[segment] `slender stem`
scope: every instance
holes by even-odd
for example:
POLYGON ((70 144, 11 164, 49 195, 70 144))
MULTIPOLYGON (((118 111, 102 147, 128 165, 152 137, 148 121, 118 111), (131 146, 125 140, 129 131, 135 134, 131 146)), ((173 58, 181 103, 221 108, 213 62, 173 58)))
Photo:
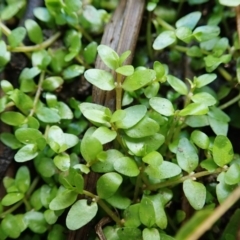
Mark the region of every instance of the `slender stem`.
POLYGON ((240 94, 238 95, 229 101, 225 103, 218 107, 221 109, 224 109, 239 101, 240 99, 240 94))
POLYGON ((40 44, 39 44, 32 46, 21 46, 13 48, 12 49, 9 45, 8 47, 8 51, 9 50, 12 52, 30 52, 38 50, 44 49, 48 47, 52 44, 61 36, 61 32, 58 32, 56 33, 45 41, 40 44))
POLYGON ((150 59, 153 60, 152 42, 151 27, 151 17, 152 15, 150 11, 148 14, 147 25, 146 34, 146 38, 148 53, 150 59))
POLYGON ((80 32, 81 32, 82 35, 90 42, 94 41, 93 40, 91 36, 85 31, 85 29, 78 25, 77 27, 76 25, 76 29, 80 32))
POLYGON ((162 19, 158 17, 157 20, 158 24, 159 24, 164 28, 167 30, 175 30, 175 28, 173 27, 165 21, 162 19))
POLYGON ((117 225, 121 226, 123 225, 121 219, 117 217, 115 213, 107 206, 103 200, 99 199, 98 202, 98 203, 105 212, 115 221, 117 225))
POLYGON ((82 58, 80 56, 76 56, 75 59, 83 66, 84 66, 85 69, 88 69, 93 68, 91 66, 84 62, 82 58))
POLYGON ((11 34, 11 30, 0 21, 0 29, 2 30, 3 34, 5 34, 7 36, 11 34))
POLYGON ((28 190, 26 194, 27 198, 29 198, 32 193, 35 189, 40 180, 40 178, 38 175, 32 182, 32 183, 28 190))
POLYGON ((115 221, 117 225, 122 226, 122 224, 121 219, 117 217, 115 213, 106 205, 104 201, 100 199, 97 195, 95 195, 92 193, 88 191, 84 190, 83 189, 83 194, 85 194, 85 195, 95 199, 95 200, 108 215, 115 221))
POLYGON ((240 5, 239 5, 235 7, 236 15, 236 22, 238 35, 239 43, 240 45, 240 5))
POLYGON ((232 76, 229 72, 225 71, 227 70, 222 67, 219 67, 218 70, 219 72, 225 79, 226 80, 230 82, 232 80, 232 76))
POLYGON ((228 169, 222 168, 217 168, 214 172, 204 171, 189 175, 182 177, 181 178, 167 181, 156 184, 150 185, 146 187, 146 189, 151 190, 156 190, 162 188, 167 187, 181 183, 188 179, 194 178, 198 178, 214 174, 220 173, 227 170, 228 169))
POLYGON ((238 186, 222 204, 217 207, 211 215, 200 224, 198 226, 193 233, 185 240, 195 240, 200 238, 206 231, 210 229, 215 222, 222 217, 224 213, 228 210, 239 200, 240 196, 240 186, 238 186))
POLYGON ((133 201, 135 204, 137 201, 137 200, 139 193, 140 188, 142 185, 142 176, 144 168, 144 163, 142 163, 142 165, 140 169, 140 173, 137 177, 135 187, 133 201))
POLYGON ((43 70, 40 75, 38 86, 36 94, 34 99, 33 106, 33 107, 29 115, 29 116, 33 116, 34 112, 35 114, 37 104, 39 100, 41 94, 43 81, 44 81, 45 73, 43 70))
POLYGON ((3 218, 8 214, 13 212, 17 209, 23 204, 23 200, 22 200, 18 202, 17 203, 7 210, 3 212, 0 214, 0 218, 3 218))
POLYGON ((116 110, 120 110, 121 109, 122 101, 122 86, 121 88, 122 80, 122 75, 118 73, 117 74, 117 79, 116 94, 116 110))

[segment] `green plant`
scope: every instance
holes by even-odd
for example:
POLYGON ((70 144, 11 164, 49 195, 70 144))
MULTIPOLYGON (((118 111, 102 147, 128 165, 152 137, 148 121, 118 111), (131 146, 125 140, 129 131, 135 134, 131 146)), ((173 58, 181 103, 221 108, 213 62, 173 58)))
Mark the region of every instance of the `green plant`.
MULTIPOLYGON (((23 164, 16 172, 15 178, 5 177, 3 183, 7 193, 1 200, 0 215, 2 219, 0 227, 0 239, 26 237, 25 232, 30 229, 36 239, 45 236, 51 240, 64 239, 66 229, 75 230, 82 227, 94 218, 99 219, 106 215, 110 216, 113 222, 102 230, 106 238, 114 240, 137 239, 151 240, 157 239, 190 239, 200 222, 215 212, 218 203, 224 203, 238 185, 240 180, 240 159, 238 154, 234 154, 232 144, 227 135, 230 117, 222 110, 240 100, 238 96, 221 105, 220 101, 230 92, 216 93, 210 86, 219 76, 216 72, 210 73, 217 69, 224 76, 230 76, 220 64, 229 62, 236 54, 235 50, 230 49, 228 40, 219 37, 220 29, 216 26, 195 27, 201 16, 201 12, 193 12, 178 20, 175 29, 165 30, 161 29, 153 44, 154 49, 159 50, 170 46, 174 51, 186 53, 193 61, 199 58, 201 70, 205 68, 208 73, 203 73, 183 81, 171 73, 170 67, 158 61, 154 61, 152 69, 141 66, 124 65, 124 61, 130 56, 130 51, 119 54, 107 46, 91 42, 86 44, 82 39, 92 40, 88 32, 100 32, 104 21, 100 21, 106 12, 97 11, 93 6, 87 6, 83 12, 72 12, 73 9, 81 8, 81 1, 69 1, 64 4, 59 1, 56 6, 49 0, 44 8, 35 9, 35 15, 51 29, 64 25, 71 28, 64 32, 64 37, 59 48, 50 48, 63 33, 57 32, 44 42, 41 26, 32 20, 28 20, 25 27, 18 28, 11 31, 1 22, 1 30, 7 37, 7 44, 1 40, 0 65, 3 70, 9 60, 11 52, 24 52, 31 58, 32 67, 23 69, 19 78, 19 87, 14 87, 8 80, 2 80, 1 85, 4 95, 0 100, 1 121, 13 127, 12 133, 1 133, 0 138, 3 143, 16 151, 15 161, 23 164), (83 73, 88 82, 105 91, 116 90, 116 110, 112 112, 109 108, 88 101, 82 102, 72 97, 65 101, 58 97, 58 91, 83 73), (96 185, 96 194, 84 189, 84 176, 91 172, 101 173, 96 185), (110 71, 95 69, 88 66, 94 62, 96 51, 110 71), (180 227, 184 220, 189 218, 186 211, 190 208, 197 213, 188 223, 180 227), (99 19, 93 22, 87 16, 88 11, 99 12, 99 19), (35 46, 21 46, 26 33, 35 46), (37 177, 30 173, 28 161, 32 160, 37 177), (188 203, 181 209, 179 198, 185 198, 188 203), (180 41, 194 46, 188 47, 176 45, 180 41), (220 59, 218 62, 210 61, 208 57, 220 59)), ((237 210, 225 231, 224 236, 231 233, 229 229, 235 222, 239 214, 237 210)), ((5 12, 16 5, 10 4, 1 14, 8 16, 5 12)), ((148 10, 153 11, 157 5, 157 0, 153 4, 148 10)), ((158 23, 168 27, 164 21, 158 19, 158 23)), ((231 81, 235 84, 237 77, 231 77, 231 81)))

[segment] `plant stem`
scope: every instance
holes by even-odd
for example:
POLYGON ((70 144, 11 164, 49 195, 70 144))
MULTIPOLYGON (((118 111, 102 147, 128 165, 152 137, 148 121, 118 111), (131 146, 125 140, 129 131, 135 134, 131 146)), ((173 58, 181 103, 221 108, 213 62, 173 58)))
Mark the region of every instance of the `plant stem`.
POLYGON ((232 81, 232 77, 231 74, 226 71, 227 70, 222 67, 218 67, 218 70, 219 72, 225 79, 226 80, 229 82, 232 81))
POLYGON ((44 49, 48 47, 54 43, 61 35, 61 32, 58 32, 56 33, 45 41, 40 44, 39 44, 32 46, 23 46, 12 48, 9 46, 6 48, 12 52, 30 52, 39 50, 44 49))
POLYGON ((85 31, 85 29, 78 25, 76 28, 89 42, 93 42, 93 40, 91 36, 85 31))
POLYGON ((38 183, 39 183, 40 178, 38 175, 35 179, 34 177, 34 180, 33 180, 31 185, 28 190, 26 194, 27 198, 29 198, 32 193, 35 189, 38 183))
POLYGON ((41 94, 43 81, 44 81, 45 73, 43 70, 40 75, 38 86, 36 94, 34 99, 33 106, 33 107, 29 115, 29 116, 33 116, 34 112, 35 114, 37 104, 39 100, 41 94))
POLYGON ((158 24, 160 25, 167 30, 172 30, 173 31, 176 29, 173 27, 161 18, 158 17, 157 20, 158 24))
POLYGON ((146 34, 146 38, 148 53, 150 59, 153 60, 152 42, 151 29, 151 18, 152 16, 150 11, 148 14, 147 25, 146 34))
POLYGON ((139 193, 140 188, 142 185, 142 176, 144 168, 144 163, 142 163, 142 165, 140 169, 140 173, 137 177, 135 187, 133 199, 133 202, 136 203, 137 201, 137 200, 139 193))
POLYGON ((107 206, 103 200, 99 199, 98 202, 98 203, 105 212, 115 221, 117 225, 121 226, 123 225, 120 218, 118 218, 114 212, 107 206))
POLYGON ((6 27, 8 26, 5 26, 0 20, 0 29, 2 30, 3 34, 5 34, 7 36, 11 34, 11 30, 6 27))
POLYGON ((122 105, 122 86, 121 88, 122 81, 122 75, 118 73, 117 74, 117 79, 116 94, 116 110, 120 110, 122 106, 121 103, 122 105))
POLYGON ((225 103, 218 107, 221 109, 224 109, 239 101, 240 99, 240 94, 238 95, 229 101, 225 103))
POLYGON ((9 214, 13 212, 17 209, 23 204, 23 200, 22 200, 18 202, 7 210, 3 212, 0 214, 0 218, 4 218, 7 214, 9 214))
POLYGON ((217 168, 214 172, 204 171, 189 175, 182 177, 178 179, 170 180, 156 184, 150 185, 146 187, 146 189, 151 190, 156 190, 162 188, 167 187, 181 183, 188 179, 194 178, 198 178, 206 176, 223 172, 227 170, 228 169, 222 168, 217 168))
POLYGON ((85 194, 85 195, 95 199, 95 200, 108 215, 120 226, 122 226, 121 218, 120 220, 113 211, 106 205, 104 201, 100 199, 97 195, 95 195, 92 193, 88 191, 84 190, 83 189, 83 194, 85 194))
POLYGON ((236 22, 238 35, 239 43, 240 45, 240 5, 239 5, 235 7, 236 15, 236 22))
POLYGON ((238 186, 223 203, 216 208, 212 214, 199 225, 198 226, 193 232, 186 240, 192 240, 199 239, 206 231, 210 229, 215 222, 220 219, 223 214, 228 210, 239 200, 240 196, 240 186, 238 186))

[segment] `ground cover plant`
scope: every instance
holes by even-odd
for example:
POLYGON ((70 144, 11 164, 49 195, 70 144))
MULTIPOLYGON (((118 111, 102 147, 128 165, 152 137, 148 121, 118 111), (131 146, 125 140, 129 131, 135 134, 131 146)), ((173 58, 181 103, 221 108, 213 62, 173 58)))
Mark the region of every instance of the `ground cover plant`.
POLYGON ((188 239, 237 239, 239 225, 240 169, 240 158, 238 148, 239 114, 239 68, 240 1, 174 0, 165 3, 155 0, 147 1, 145 15, 132 65, 124 63, 132 53, 128 51, 120 53, 100 43, 105 24, 110 20, 111 13, 118 5, 118 1, 58 1, 46 0, 44 5, 33 8, 34 19, 26 19, 22 25, 17 21, 23 17, 26 1, 6 1, 1 6, 1 35, 0 46, 1 96, 0 100, 1 126, 0 140, 14 160, 11 165, 12 173, 7 173, 2 180, 5 191, 1 190, 0 215, 0 239, 70 239, 71 232, 82 228, 92 220, 97 229, 89 233, 88 239, 126 240, 133 239, 155 240, 188 239), (90 84, 104 91, 116 91, 116 106, 114 110, 102 105, 92 102, 90 84), (99 174, 92 193, 86 189, 85 176, 93 172, 99 174), (94 64, 97 53, 109 70, 95 69, 94 64), (16 56, 19 64, 20 55, 25 59, 24 66, 16 68, 16 56), (19 73, 12 75, 14 70, 19 73))

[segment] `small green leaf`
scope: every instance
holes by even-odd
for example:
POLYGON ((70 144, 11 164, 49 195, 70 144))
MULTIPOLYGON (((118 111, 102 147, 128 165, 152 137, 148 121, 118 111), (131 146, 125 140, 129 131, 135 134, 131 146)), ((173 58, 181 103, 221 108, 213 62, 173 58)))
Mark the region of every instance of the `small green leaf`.
POLYGON ((15 192, 17 193, 8 193, 2 198, 1 203, 4 206, 9 206, 14 204, 18 202, 24 198, 24 194, 19 192, 15 192))
POLYGON ((219 182, 216 187, 216 192, 217 198, 219 203, 223 203, 229 196, 233 191, 235 187, 235 185, 229 185, 225 183, 225 174, 227 173, 223 172, 219 174, 217 179, 219 182))
POLYGON ((83 54, 84 59, 86 63, 90 64, 94 63, 97 53, 97 43, 93 41, 94 42, 90 42, 84 49, 83 54))
POLYGON ((160 88, 160 83, 155 81, 150 85, 148 86, 144 89, 144 95, 148 98, 152 98, 156 96, 157 96, 158 93, 160 88))
POLYGON ((206 190, 205 186, 201 183, 188 179, 183 182, 183 189, 184 193, 190 204, 195 210, 199 210, 202 209, 205 203, 206 197, 206 190))
POLYGON ((143 197, 140 203, 139 212, 139 217, 142 224, 150 228, 155 224, 155 214, 154 207, 152 202, 149 198, 145 197, 143 197))
POLYGON ((15 216, 11 214, 7 214, 4 218, 1 223, 1 227, 4 233, 11 238, 15 239, 19 238, 20 234, 21 234, 21 230, 18 223, 16 216, 15 216))
POLYGON ((141 224, 141 222, 139 216, 139 211, 140 203, 135 204, 131 205, 126 209, 125 209, 123 213, 124 221, 124 226, 129 227, 136 227, 136 228, 140 226, 141 224))
POLYGON ((230 185, 234 185, 239 183, 240 181, 240 165, 237 163, 235 163, 231 165, 227 171, 224 178, 226 184, 230 185))
MULTIPOLYGON (((124 227, 123 228, 119 228, 118 227, 117 232, 119 239, 120 240, 133 240, 140 239, 142 238, 142 234, 140 229, 136 228, 124 227)), ((117 239, 112 239, 115 240, 119 240, 117 239)))
POLYGON ((176 36, 181 40, 186 43, 190 43, 193 37, 192 36, 192 32, 190 28, 186 27, 181 27, 177 29, 176 32, 176 36))
POLYGON ((230 141, 226 136, 218 135, 215 139, 213 145, 212 152, 213 150, 213 159, 216 164, 221 167, 231 162, 233 159, 234 154, 232 145, 230 141))
POLYGON ((39 25, 35 21, 31 19, 27 19, 25 22, 25 26, 27 30, 28 36, 32 42, 37 43, 35 44, 40 44, 43 40, 43 36, 42 31, 39 25))
POLYGON ((34 15, 35 17, 44 22, 50 23, 53 19, 53 18, 49 12, 47 8, 41 7, 37 7, 33 9, 34 15))
POLYGON ((0 139, 4 144, 12 149, 17 149, 22 147, 22 145, 13 134, 9 133, 5 132, 7 133, 1 133, 0 135, 0 139))
POLYGON ((25 212, 24 219, 26 221, 29 228, 32 232, 40 234, 46 232, 48 225, 46 221, 42 212, 32 211, 30 211, 26 213, 25 212))
POLYGON ((188 89, 185 83, 179 79, 171 75, 168 75, 167 78, 167 80, 170 85, 174 90, 183 95, 187 95, 188 93, 188 89))
POLYGON ((11 55, 9 51, 7 49, 6 43, 2 40, 0 40, 0 66, 1 68, 5 66, 10 60, 11 59, 11 55))
POLYGON ((201 167, 205 169, 210 172, 215 171, 218 167, 214 161, 212 160, 214 159, 207 159, 205 160, 204 160, 200 163, 201 167))
POLYGON ((70 190, 64 190, 60 192, 59 192, 55 198, 50 202, 49 207, 52 210, 59 210, 64 209, 70 206, 76 201, 78 195, 79 194, 75 192, 70 190))
POLYGON ((20 191, 20 192, 25 193, 27 192, 30 186, 30 184, 31 182, 29 169, 25 166, 21 166, 18 170, 15 177, 15 181, 16 185, 20 191))
POLYGON ((172 116, 174 113, 174 109, 172 104, 168 99, 157 97, 153 97, 155 98, 151 98, 149 101, 150 106, 156 111, 161 114, 167 116, 172 116))
POLYGON ((210 94, 205 92, 201 92, 201 93, 194 94, 191 98, 191 100, 195 103, 202 103, 206 105, 207 106, 211 106, 216 104, 217 100, 210 94))
POLYGON ((207 113, 208 113, 209 109, 208 108, 205 104, 199 103, 190 103, 190 104, 179 112, 180 117, 181 116, 194 115, 203 115, 207 113))
POLYGON ((131 51, 129 50, 128 50, 124 52, 120 55, 119 61, 119 65, 122 66, 126 59, 131 55, 131 51))
POLYGON ((105 126, 110 127, 109 120, 110 122, 111 114, 110 109, 107 108, 97 104, 90 103, 84 102, 79 105, 81 111, 84 116, 89 120, 93 122, 97 125, 100 123, 100 124, 104 124, 105 126))
POLYGON ((158 167, 156 166, 158 166, 162 164, 163 163, 163 159, 162 155, 158 152, 156 151, 154 151, 147 154, 147 155, 142 158, 142 161, 150 165, 158 167))
POLYGON ((63 77, 65 80, 74 78, 82 74, 83 74, 83 73, 85 69, 84 67, 76 64, 74 64, 68 67, 63 70, 63 77))
POLYGON ((52 225, 57 221, 58 217, 53 210, 48 209, 44 211, 44 217, 47 223, 52 225))
POLYGON ((219 3, 225 6, 232 7, 236 7, 240 4, 240 0, 229 0, 231 1, 227 0, 219 0, 219 3))
POLYGON ((126 78, 123 83, 122 86, 123 90, 131 92, 137 90, 145 86, 151 82, 156 78, 156 74, 154 70, 148 69, 140 69, 142 70, 137 70, 131 75, 127 77, 126 78))
POLYGON ((160 240, 160 236, 159 231, 155 228, 145 228, 142 233, 143 235, 143 240, 160 240))
POLYGON ((52 77, 47 78, 43 81, 42 88, 47 91, 54 91, 60 87, 63 83, 63 79, 60 77, 56 76, 52 76, 52 77))
POLYGON ((191 139, 199 148, 206 149, 209 147, 210 142, 208 137, 205 133, 198 130, 194 130, 191 135, 191 139))
POLYGON ((157 180, 170 178, 178 175, 181 173, 181 169, 178 165, 167 161, 163 161, 161 165, 156 166, 152 165, 147 166, 145 170, 145 171, 149 177, 157 180))
POLYGON ((18 151, 15 155, 14 158, 16 162, 23 162, 28 161, 34 158, 38 155, 38 151, 35 144, 28 144, 24 146, 20 149, 18 151))
POLYGON ((8 35, 8 41, 10 46, 14 48, 15 47, 16 47, 22 42, 26 35, 26 29, 23 27, 18 27, 13 30, 12 30, 10 35, 8 35))
POLYGON ((106 157, 105 161, 101 162, 99 161, 93 164, 92 166, 92 170, 95 172, 105 173, 106 172, 110 172, 114 171, 114 167, 113 166, 116 159, 123 157, 123 154, 117 150, 115 149, 110 149, 106 151, 107 156, 106 157))
POLYGON ((153 135, 157 132, 159 131, 159 124, 155 121, 148 117, 145 117, 142 119, 135 125, 131 128, 125 130, 125 132, 129 137, 136 138, 141 138, 153 135))
POLYGON ((202 12, 197 11, 196 12, 192 12, 179 19, 176 23, 176 27, 178 28, 183 27, 187 27, 192 30, 194 29, 200 19, 202 14, 200 13, 202 12))
POLYGON ((25 144, 36 143, 38 139, 42 138, 43 136, 41 132, 36 129, 32 128, 20 128, 15 131, 15 135, 17 139, 21 142, 25 144))
POLYGON ((99 179, 98 178, 96 189, 97 187, 97 193, 100 198, 105 199, 109 198, 110 197, 117 191, 123 180, 122 176, 120 174, 112 172, 102 175, 99 179))
POLYGON ((134 72, 134 67, 131 65, 127 65, 119 67, 118 67, 115 71, 120 74, 124 76, 129 76, 133 74, 134 72))
MULTIPOLYGON (((160 192, 160 193, 148 196, 147 199, 148 197, 151 201, 153 205, 156 225, 161 229, 165 229, 167 226, 168 222, 166 213, 165 213, 163 200, 164 192, 160 192)), ((167 201, 168 203, 168 200, 167 201)))
POLYGON ((41 188, 39 188, 33 192, 30 197, 30 203, 32 207, 33 208, 35 208, 33 209, 37 211, 40 210, 43 206, 41 200, 41 188))
POLYGON ((174 31, 168 30, 163 32, 154 40, 153 47, 156 50, 160 50, 166 48, 166 47, 171 45, 171 44, 175 43, 176 39, 176 36, 174 31))
POLYGON ((59 114, 55 111, 49 108, 45 107, 40 107, 36 109, 36 114, 39 120, 46 123, 55 123, 59 122, 61 118, 60 118, 59 114))
POLYGON ((70 158, 68 154, 64 153, 59 153, 61 154, 56 155, 53 160, 55 165, 56 165, 56 167, 62 171, 67 171, 69 169, 70 165, 70 158))
POLYGON ((198 165, 199 158, 195 148, 194 147, 190 141, 186 138, 181 138, 178 145, 177 150, 176 157, 177 155, 177 161, 180 167, 187 172, 190 173, 195 170, 198 165))
POLYGON ((112 141, 116 138, 117 134, 116 131, 113 131, 106 127, 102 126, 102 127, 97 128, 92 135, 92 137, 94 137, 100 141, 102 143, 100 144, 105 144, 112 141))
POLYGON ((123 195, 120 191, 117 191, 115 194, 110 197, 106 199, 106 202, 110 204, 111 206, 115 208, 124 210, 125 209, 130 205, 132 201, 128 198, 123 195))
POLYGON ((116 159, 116 160, 114 164, 114 169, 118 172, 126 176, 133 177, 137 176, 140 172, 138 167, 136 163, 132 158, 128 157, 123 157, 116 159))
POLYGON ((126 114, 125 110, 119 109, 120 110, 116 110, 113 114, 111 118, 111 121, 110 122, 112 123, 123 120, 126 116, 126 114))
POLYGON ((220 28, 217 26, 212 26, 209 25, 205 26, 200 26, 196 28, 193 32, 194 37, 200 42, 206 41, 218 36, 220 32, 220 28))
POLYGON ((16 2, 9 2, 7 6, 5 6, 1 12, 1 18, 4 22, 4 20, 8 20, 10 19, 19 12, 20 8, 21 10, 22 8, 25 4, 25 2, 23 1, 18 1, 16 2))
POLYGON ((97 159, 97 155, 101 152, 103 151, 103 147, 101 143, 97 138, 90 136, 88 136, 84 135, 83 139, 82 139, 80 147, 81 153, 84 158, 88 163, 97 159))
POLYGON ((105 64, 107 66, 111 69, 114 70, 118 68, 119 66, 119 57, 117 53, 112 49, 109 47, 105 45, 99 45, 97 48, 98 53, 100 56, 102 60, 105 64))
POLYGON ((96 202, 92 202, 89 206, 87 203, 87 200, 83 199, 78 201, 72 205, 67 215, 66 222, 67 227, 71 230, 75 230, 80 228, 86 224, 94 218, 98 210, 98 206, 96 202))
POLYGON ((18 126, 22 125, 25 119, 24 115, 22 115, 22 114, 18 112, 8 111, 9 112, 5 112, 1 114, 1 120, 5 123, 12 126, 18 126))
POLYGON ((132 127, 138 123, 145 115, 147 111, 147 110, 146 106, 142 105, 134 105, 136 106, 132 106, 125 109, 124 110, 126 114, 124 118, 121 120, 116 122, 117 127, 120 128, 127 129, 132 127))

